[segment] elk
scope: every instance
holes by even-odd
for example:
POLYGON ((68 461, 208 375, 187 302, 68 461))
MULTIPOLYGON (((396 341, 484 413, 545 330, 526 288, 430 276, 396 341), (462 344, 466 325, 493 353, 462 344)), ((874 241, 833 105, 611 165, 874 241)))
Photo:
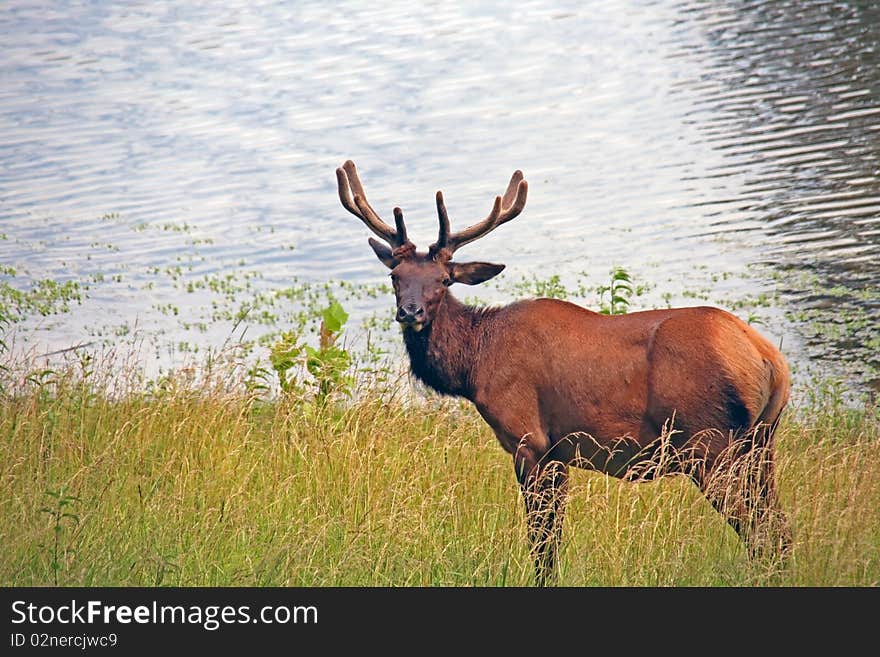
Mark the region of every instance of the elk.
POLYGON ((554 582, 570 466, 584 467, 625 479, 646 480, 674 472, 690 477, 743 540, 752 558, 768 553, 784 556, 791 542, 786 518, 780 508, 775 486, 773 435, 790 393, 789 370, 781 352, 749 325, 727 311, 712 307, 690 307, 604 315, 562 300, 540 298, 518 301, 501 307, 475 308, 458 301, 447 289, 454 283, 477 285, 499 274, 506 265, 452 260, 456 251, 519 216, 525 205, 529 185, 516 170, 503 196, 497 196, 487 218, 453 234, 441 191, 435 193, 440 235, 426 252, 419 252, 408 238, 401 208, 393 208, 395 228, 384 222, 368 202, 354 163, 349 160, 336 170, 340 203, 384 242, 368 239, 377 258, 391 271, 397 314, 413 375, 436 392, 468 399, 494 432, 502 447, 511 455, 523 498, 537 586, 554 582))

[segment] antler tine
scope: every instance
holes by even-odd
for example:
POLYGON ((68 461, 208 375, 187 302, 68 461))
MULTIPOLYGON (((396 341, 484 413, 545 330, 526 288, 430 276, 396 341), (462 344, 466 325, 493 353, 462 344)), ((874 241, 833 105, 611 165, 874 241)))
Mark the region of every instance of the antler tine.
POLYGON ((505 192, 502 199, 502 207, 507 208, 512 205, 517 194, 518 194, 519 184, 523 179, 523 174, 521 170, 516 170, 512 175, 511 179, 505 192))
POLYGON ((447 211, 443 197, 442 192, 438 190, 436 194, 436 201, 439 223, 439 231, 437 241, 431 246, 431 250, 436 251, 446 248, 450 234, 450 224, 447 211))
MULTIPOLYGON (((528 184, 523 178, 522 172, 518 170, 513 174, 503 197, 496 197, 492 211, 484 220, 461 231, 448 236, 446 240, 445 248, 452 252, 465 245, 487 234, 504 223, 513 219, 521 213, 527 200, 528 184)), ((440 206, 441 198, 438 202, 438 213, 440 206)), ((443 221, 441 217, 441 227, 443 221)))
POLYGON ((367 201, 365 193, 353 161, 347 160, 342 167, 336 169, 339 197, 343 207, 363 221, 376 235, 394 247, 403 245, 407 239, 405 229, 399 230, 403 227, 402 212, 399 221, 396 220, 399 209, 395 209, 395 217, 398 227, 398 231, 396 231, 383 221, 372 208, 367 201))
POLYGON ((528 190, 528 183, 524 180, 520 180, 517 185, 516 190, 516 194, 512 206, 506 206, 501 218, 496 225, 496 226, 511 220, 520 214, 524 208, 526 203, 528 190))
POLYGON ((347 176, 342 167, 336 169, 339 197, 342 204, 349 212, 362 219, 360 212, 355 205, 353 201, 349 183, 347 176))
POLYGON ((395 219, 397 240, 399 241, 399 245, 403 245, 408 241, 407 234, 401 207, 394 207, 393 212, 395 219))

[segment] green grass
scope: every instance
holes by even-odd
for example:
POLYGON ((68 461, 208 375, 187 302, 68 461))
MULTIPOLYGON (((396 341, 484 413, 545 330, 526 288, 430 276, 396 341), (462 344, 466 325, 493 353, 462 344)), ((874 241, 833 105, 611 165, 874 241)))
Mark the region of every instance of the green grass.
MULTIPOLYGON (((26 383, 19 367, 8 370, 0 410, 0 580, 3 586, 50 585, 306 585, 310 586, 417 585, 532 585, 532 572, 522 508, 511 462, 477 414, 467 405, 420 394, 401 394, 410 384, 387 389, 362 383, 351 401, 320 405, 296 395, 267 400, 245 390, 231 370, 206 382, 183 371, 152 387, 113 373, 113 365, 92 363, 86 381, 72 374, 47 373, 26 383)), ((788 413, 777 435, 781 500, 791 519, 796 545, 785 570, 750 563, 738 539, 693 486, 679 477, 637 485, 582 471, 575 472, 566 520, 559 583, 563 585, 719 585, 872 586, 880 583, 880 440, 876 410, 853 410, 820 393, 788 413)))

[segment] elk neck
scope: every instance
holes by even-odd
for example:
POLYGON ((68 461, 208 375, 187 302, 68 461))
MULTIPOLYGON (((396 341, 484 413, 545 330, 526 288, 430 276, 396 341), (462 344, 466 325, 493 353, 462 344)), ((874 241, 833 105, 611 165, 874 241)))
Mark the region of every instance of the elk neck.
POLYGON ((439 393, 472 399, 473 391, 473 373, 479 362, 480 347, 490 332, 494 317, 498 310, 494 308, 476 308, 465 305, 448 293, 440 305, 432 323, 419 332, 407 327, 403 332, 404 341, 409 355, 412 373, 421 381, 439 393))

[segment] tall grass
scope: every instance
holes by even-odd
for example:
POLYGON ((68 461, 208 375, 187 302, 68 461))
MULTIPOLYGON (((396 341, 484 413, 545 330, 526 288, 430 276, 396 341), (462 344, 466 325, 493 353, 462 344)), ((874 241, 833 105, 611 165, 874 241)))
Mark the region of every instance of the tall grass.
MULTIPOLYGON (((122 384, 110 365, 90 365, 88 372, 46 372, 27 381, 21 368, 7 372, 0 412, 0 585, 266 585, 351 586, 374 585, 531 585, 532 570, 521 503, 510 460, 472 408, 454 401, 366 384, 345 404, 288 395, 266 399, 240 385, 234 370, 200 380, 182 373, 153 386, 122 384)), ((880 578, 880 436, 876 411, 848 409, 826 395, 817 395, 805 405, 788 412, 777 436, 781 501, 791 520, 796 545, 784 569, 750 563, 736 535, 689 482, 673 477, 646 484, 624 483, 593 472, 574 472, 560 561, 561 585, 878 585, 880 578)))

